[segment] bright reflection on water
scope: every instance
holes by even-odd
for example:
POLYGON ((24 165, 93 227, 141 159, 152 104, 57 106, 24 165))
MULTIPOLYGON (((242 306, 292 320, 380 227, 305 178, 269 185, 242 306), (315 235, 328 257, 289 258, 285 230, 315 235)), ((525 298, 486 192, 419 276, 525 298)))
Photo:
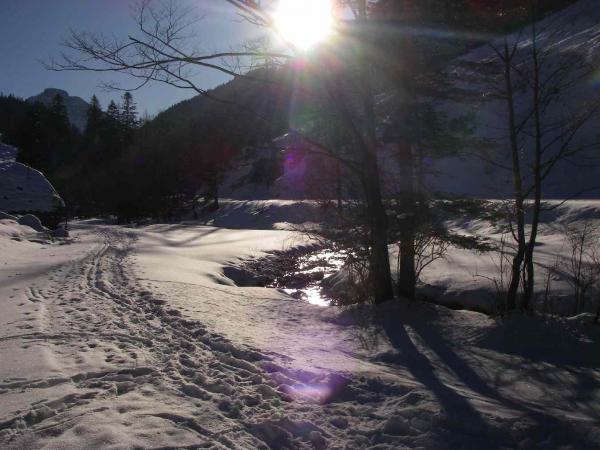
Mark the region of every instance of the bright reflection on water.
MULTIPOLYGON (((295 288, 285 287, 286 282, 281 283, 284 292, 293 297, 304 300, 314 305, 325 307, 331 305, 331 299, 324 295, 323 290, 320 286, 320 282, 338 272, 342 268, 347 256, 344 251, 321 250, 316 252, 300 257, 297 265, 298 269, 293 274, 289 274, 291 279, 300 280, 307 280, 303 285, 295 288)), ((299 284, 295 281, 293 284, 299 284)))

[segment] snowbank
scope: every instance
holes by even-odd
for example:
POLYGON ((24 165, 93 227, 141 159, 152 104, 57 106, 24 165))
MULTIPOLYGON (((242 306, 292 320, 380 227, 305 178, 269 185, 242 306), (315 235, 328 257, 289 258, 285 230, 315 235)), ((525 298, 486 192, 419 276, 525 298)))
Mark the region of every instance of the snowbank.
MULTIPOLYGON (((570 263, 571 251, 566 232, 566 227, 588 222, 600 227, 600 200, 577 200, 568 202, 550 201, 546 204, 550 209, 542 214, 535 255, 536 272, 535 289, 536 301, 540 307, 545 298, 549 272, 551 272, 548 290, 548 310, 558 314, 571 314, 573 307, 573 289, 568 267, 570 263)), ((508 279, 500 277, 500 260, 497 252, 482 253, 470 250, 450 248, 445 259, 436 261, 423 272, 420 294, 437 302, 455 307, 461 307, 491 313, 497 311, 499 298, 496 283, 504 284, 500 288, 507 289, 508 279)), ((474 220, 469 222, 449 225, 461 233, 486 237, 499 246, 503 238, 506 243, 506 252, 509 257, 514 253, 513 237, 508 234, 503 235, 498 228, 480 220, 474 220)), ((392 269, 396 268, 397 247, 390 247, 392 269)), ((587 308, 591 312, 596 306, 596 299, 588 299, 587 308)))

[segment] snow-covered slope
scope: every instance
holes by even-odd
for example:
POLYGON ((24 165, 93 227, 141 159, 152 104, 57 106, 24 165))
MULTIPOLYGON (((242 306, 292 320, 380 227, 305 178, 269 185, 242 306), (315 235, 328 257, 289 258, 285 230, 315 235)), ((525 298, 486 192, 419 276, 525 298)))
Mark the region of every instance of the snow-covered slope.
MULTIPOLYGON (((248 149, 245 160, 234 164, 223 185, 223 194, 234 198, 249 199, 290 199, 313 198, 315 194, 322 195, 319 188, 327 185, 327 177, 335 172, 330 159, 313 157, 305 151, 310 145, 300 145, 294 131, 274 141, 273 146, 283 146, 288 149, 275 156, 270 149, 248 149), (272 163, 271 175, 276 175, 270 184, 259 181, 254 177, 257 168, 265 169, 265 161, 272 163)), ((512 194, 511 172, 498 167, 509 165, 506 104, 499 100, 484 100, 465 105, 449 104, 444 107, 450 115, 472 113, 477 136, 489 139, 497 146, 493 149, 469 149, 469 152, 482 150, 490 155, 495 164, 486 161, 480 156, 467 156, 428 160, 424 163, 437 175, 429 180, 433 189, 450 193, 487 198, 507 197, 512 194)), ((538 25, 538 44, 542 52, 549 50, 549 56, 544 58, 543 80, 561 62, 574 57, 597 69, 596 74, 588 74, 577 81, 562 99, 551 104, 544 114, 546 124, 575 115, 582 110, 587 102, 600 96, 600 9, 596 0, 581 0, 571 6, 544 19, 538 25)), ((571 146, 589 146, 592 151, 556 166, 544 185, 544 197, 549 198, 569 198, 576 194, 586 198, 600 198, 600 144, 600 131, 596 125, 600 120, 600 113, 578 132, 571 146)), ((476 83, 478 78, 466 72, 467 63, 487 61, 496 57, 490 45, 482 45, 448 66, 450 71, 456 70, 464 79, 460 86, 482 94, 489 93, 491 87, 476 83)), ((382 180, 389 180, 384 190, 394 190, 394 180, 397 176, 398 162, 385 151, 380 151, 382 180)), ((530 56, 532 42, 528 35, 529 29, 508 36, 509 44, 519 41, 518 64, 530 56)), ((530 107, 531 92, 519 91, 516 101, 518 115, 523 116, 530 107)), ((533 139, 524 137, 521 142, 524 171, 531 164, 531 158, 527 154, 533 143, 533 139)), ((545 153, 546 159, 556 149, 555 145, 545 153)), ((544 144, 557 137, 550 132, 544 144)), ((580 76, 581 72, 572 74, 574 79, 580 76)), ((501 46, 502 40, 497 40, 494 45, 501 46)))
POLYGON ((28 98, 27 101, 32 103, 35 102, 40 102, 47 106, 50 105, 56 95, 58 95, 63 98, 65 106, 67 110, 69 121, 81 131, 83 131, 86 125, 87 119, 87 112, 89 107, 88 103, 79 97, 71 96, 64 90, 53 88, 46 88, 42 93, 28 98))
MULTIPOLYGON (((597 79, 600 68, 600 10, 597 0, 581 0, 571 6, 542 20, 537 26, 539 35, 538 46, 542 52, 549 51, 549 56, 545 56, 543 62, 542 81, 547 80, 552 72, 558 68, 560 63, 574 57, 578 60, 596 68, 597 72, 578 79, 572 89, 559 101, 550 104, 544 115, 546 125, 578 114, 587 103, 600 95, 600 86, 597 79)), ((433 182, 434 186, 444 191, 486 198, 495 198, 511 195, 512 186, 511 173, 478 157, 463 158, 446 158, 435 163, 435 170, 441 174, 433 182)), ((597 157, 600 147, 596 146, 593 153, 558 165, 545 182, 544 191, 545 198, 565 198, 580 193, 589 198, 598 198, 600 194, 600 166, 597 157)), ((504 153, 505 157, 494 157, 495 162, 509 166, 508 149, 508 134, 505 101, 495 100, 459 108, 459 110, 474 112, 478 136, 492 139, 498 146, 491 154, 504 153)), ((451 66, 470 79, 464 68, 464 62, 478 62, 496 59, 496 55, 489 45, 484 45, 462 57, 451 66)), ((583 146, 600 143, 600 131, 597 125, 600 117, 596 116, 580 130, 572 144, 583 146)), ((529 28, 508 36, 509 46, 518 41, 517 64, 530 57, 532 44, 529 28)), ((516 100, 518 122, 530 109, 531 91, 519 91, 516 100)), ((523 162, 525 171, 532 160, 526 156, 533 143, 533 138, 524 138, 520 143, 523 153, 523 162)), ((480 84, 474 88, 484 94, 490 92, 490 88, 480 84)), ((502 39, 492 43, 497 47, 502 48, 502 39)), ((556 149, 555 145, 546 152, 546 158, 556 149)), ((583 71, 573 73, 571 79, 577 78, 583 71)), ((545 144, 557 135, 549 134, 545 144)))
POLYGON ((220 193, 227 198, 250 200, 284 199, 289 200, 337 198, 338 194, 349 197, 348 186, 351 182, 350 176, 336 160, 323 155, 321 151, 303 138, 298 132, 292 130, 264 146, 245 149, 242 153, 231 165, 231 169, 227 172, 220 189, 220 193))
POLYGON ((42 173, 16 161, 17 149, 11 146, 0 144, 0 211, 20 213, 27 212, 39 212, 46 213, 53 212, 64 206, 64 202, 50 183, 42 173))
MULTIPOLYGON (((483 149, 469 149, 469 152, 480 152, 479 156, 452 157, 425 161, 435 175, 430 178, 432 189, 457 194, 487 198, 503 198, 512 195, 511 173, 499 166, 510 166, 510 161, 505 101, 483 99, 484 94, 489 94, 491 88, 480 81, 482 76, 473 76, 470 63, 495 60, 494 50, 488 45, 482 45, 449 65, 450 72, 455 70, 463 79, 461 86, 481 95, 482 101, 465 105, 449 104, 444 107, 450 115, 468 113, 473 114, 477 137, 490 139, 496 146, 483 149)), ((548 16, 537 25, 539 34, 538 43, 541 52, 549 52, 543 59, 542 80, 546 80, 555 69, 568 60, 582 62, 596 69, 595 73, 582 76, 583 69, 574 64, 569 80, 576 80, 573 87, 543 112, 543 124, 549 128, 558 121, 579 114, 589 102, 600 97, 600 9, 596 0, 581 0, 566 9, 548 16)), ((293 198, 313 198, 329 174, 336 172, 328 159, 315 157, 304 151, 310 145, 299 145, 293 132, 276 140, 273 145, 287 146, 287 150, 278 157, 281 174, 272 184, 261 183, 252 178, 253 164, 259 166, 266 156, 264 149, 256 149, 246 166, 231 172, 225 184, 224 194, 244 199, 293 198)), ((600 130, 597 125, 600 121, 599 113, 580 128, 570 147, 586 147, 590 150, 558 163, 544 183, 544 198, 569 198, 575 195, 585 198, 600 198, 600 130)), ((528 28, 508 36, 509 44, 518 43, 517 63, 522 71, 532 63, 525 62, 530 58, 532 44, 528 28)), ((384 190, 394 190, 394 180, 398 177, 397 171, 398 161, 389 162, 386 150, 380 153, 383 180, 390 179, 384 190)), ((531 91, 519 89, 516 98, 517 120, 521 119, 530 111, 531 91)), ((527 172, 531 164, 533 139, 524 133, 521 140, 523 171, 527 172)), ((557 140, 545 153, 544 158, 549 159, 563 140, 557 140)), ((548 132, 543 145, 547 144, 557 137, 557 132, 548 132)), ((491 43, 501 48, 502 39, 491 43)), ((525 186, 532 180, 525 176, 525 186)), ((458 148, 461 153, 466 149, 458 148)))

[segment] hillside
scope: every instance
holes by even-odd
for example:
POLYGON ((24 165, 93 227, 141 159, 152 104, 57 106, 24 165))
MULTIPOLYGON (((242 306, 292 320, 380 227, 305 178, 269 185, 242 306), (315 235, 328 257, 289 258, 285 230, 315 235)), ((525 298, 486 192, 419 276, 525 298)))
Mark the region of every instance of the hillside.
MULTIPOLYGON (((511 172, 499 167, 508 165, 505 103, 499 100, 487 100, 466 105, 448 104, 443 108, 451 114, 472 114, 476 137, 493 143, 493 148, 456 148, 460 156, 429 160, 424 163, 432 174, 428 181, 432 190, 453 194, 487 198, 505 198, 512 195, 511 172)), ((236 160, 224 181, 223 194, 236 198, 311 198, 311 188, 294 182, 290 185, 290 169, 298 173, 291 178, 304 176, 322 168, 323 160, 313 164, 303 152, 294 154, 294 167, 289 167, 291 162, 280 153, 267 152, 270 156, 266 159, 264 146, 259 145, 243 153, 243 158, 236 160), (257 167, 263 171, 270 166, 271 174, 256 178, 257 167)), ((600 61, 600 13, 594 0, 583 0, 547 16, 537 24, 541 34, 539 42, 542 51, 548 51, 547 72, 568 58, 580 58, 594 68, 600 61)), ((600 198, 600 183, 594 182, 600 177, 600 162, 595 153, 599 149, 600 135, 595 125, 600 117, 594 117, 577 135, 572 145, 590 149, 580 158, 583 163, 571 160, 559 163, 545 182, 544 195, 548 198, 600 198)), ((550 122, 582 110, 589 101, 599 94, 598 88, 593 76, 587 75, 577 80, 567 95, 551 104, 545 114, 545 121, 550 122)), ((459 70, 459 87, 486 94, 490 87, 472 83, 473 74, 467 74, 460 80, 462 65, 486 62, 495 56, 490 44, 497 46, 503 41, 500 39, 484 44, 449 62, 446 71, 459 70)), ((158 117, 156 121, 165 120, 175 122, 174 117, 192 122, 226 108, 205 98, 198 97, 177 105, 158 117)), ((520 64, 524 64, 531 50, 531 40, 527 37, 528 29, 524 28, 507 36, 509 43, 519 40, 520 64)), ((381 165, 391 178, 395 176, 398 163, 386 153, 381 153, 381 165)), ((532 92, 521 91, 516 100, 519 116, 525 116, 532 92)), ((521 140, 523 166, 528 167, 532 161, 527 155, 534 139, 521 140)), ((236 89, 230 83, 215 90, 215 96, 227 95, 236 89)), ((282 133, 290 127, 283 121, 279 128, 282 133)), ((557 150, 555 145, 548 150, 548 156, 557 150)), ((553 140, 557 135, 549 134, 547 140, 553 140)), ((250 145, 257 139, 250 139, 245 144, 250 145)))
POLYGON ((191 99, 180 102, 157 115, 146 127, 149 131, 166 129, 175 130, 180 134, 191 133, 197 135, 204 131, 210 131, 236 135, 247 145, 259 144, 283 133, 287 128, 287 110, 292 88, 292 74, 289 70, 277 71, 269 71, 258 69, 221 85, 208 92, 207 96, 199 95, 191 99))
MULTIPOLYGON (((596 0, 582 0, 562 11, 552 14, 537 24, 540 51, 544 52, 545 58, 541 78, 546 81, 566 61, 583 61, 590 66, 583 68, 573 67, 572 80, 573 86, 564 97, 550 103, 544 113, 543 119, 548 129, 554 123, 579 113, 600 94, 595 74, 600 66, 600 10, 596 0)), ((498 166, 509 166, 508 139, 506 104, 503 100, 492 100, 473 105, 452 105, 445 107, 451 111, 468 111, 474 113, 477 136, 493 141, 494 147, 480 153, 486 156, 467 156, 442 159, 436 162, 432 170, 440 175, 431 180, 434 187, 443 191, 487 198, 503 198, 512 194, 512 174, 498 166)), ((597 114, 578 132, 571 147, 588 147, 588 151, 559 164, 547 179, 544 186, 545 198, 567 198, 575 195, 585 198, 600 198, 600 161, 597 157, 600 140, 600 133, 597 126, 599 118, 597 114)), ((484 45, 453 61, 449 70, 457 70, 464 75, 463 84, 468 84, 472 77, 464 65, 494 60, 495 54, 490 45, 484 45)), ((507 36, 509 46, 518 43, 517 63, 526 69, 531 52, 530 30, 526 28, 507 36)), ((532 91, 525 89, 518 92, 515 101, 517 108, 517 120, 523 119, 531 107, 532 91)), ((522 164, 526 169, 533 162, 527 155, 534 142, 532 136, 522 138, 519 144, 522 149, 522 164)), ((547 155, 555 154, 559 145, 558 132, 549 132, 545 144, 549 145, 547 155), (550 146, 549 141, 556 138, 557 142, 550 146)), ((490 86, 482 84, 474 86, 483 96, 490 95, 490 86)), ((502 38, 490 43, 501 48, 502 38)))

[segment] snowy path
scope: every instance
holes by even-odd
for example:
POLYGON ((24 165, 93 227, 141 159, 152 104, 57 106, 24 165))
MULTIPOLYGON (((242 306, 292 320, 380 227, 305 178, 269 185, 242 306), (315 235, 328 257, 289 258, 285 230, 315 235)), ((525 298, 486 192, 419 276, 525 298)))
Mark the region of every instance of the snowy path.
POLYGON ((3 404, 15 403, 14 409, 0 419, 1 440, 7 448, 38 448, 48 445, 52 448, 127 447, 202 447, 219 444, 231 448, 265 448, 265 442, 274 448, 321 447, 326 444, 323 434, 342 443, 346 420, 333 414, 321 418, 318 405, 291 402, 290 396, 273 388, 278 386, 269 377, 269 359, 253 351, 237 349, 219 336, 210 334, 198 321, 182 319, 180 313, 138 286, 128 267, 128 259, 136 238, 134 233, 112 228, 97 227, 96 231, 99 242, 91 246, 87 255, 52 270, 43 289, 30 289, 27 300, 38 306, 39 315, 33 325, 27 325, 27 333, 2 337, 0 342, 18 341, 28 349, 37 348, 44 352, 44 370, 37 369, 44 377, 27 379, 17 378, 0 384, 3 404), (328 431, 308 420, 313 415, 316 423, 324 424, 328 431))
POLYGON ((198 275, 199 284, 189 283, 189 275, 175 275, 176 262, 167 253, 181 255, 184 249, 173 250, 173 243, 184 242, 212 255, 226 233, 229 247, 236 239, 248 246, 248 235, 203 227, 193 230, 198 242, 192 244, 186 231, 164 232, 160 250, 148 248, 158 230, 80 225, 75 243, 57 247, 30 244, 1 271, 0 297, 4 303, 0 341, 0 448, 360 448, 417 448, 545 447, 594 448, 598 442, 598 367, 580 369, 530 361, 468 344, 491 321, 480 314, 435 309, 434 314, 406 326, 388 323, 388 341, 369 358, 352 340, 356 338, 349 328, 336 325, 296 302, 285 303, 280 295, 264 289, 227 286, 198 275), (314 352, 320 340, 322 354, 314 358, 306 353, 314 352), (345 348, 325 343, 326 339, 347 344, 345 348), (296 320, 285 321, 283 310, 296 320), (240 316, 221 317, 236 311, 240 316), (441 327, 433 331, 426 323, 441 327), (237 305, 226 305, 227 297, 237 305), (237 319, 237 331, 230 326, 237 319), (157 273, 148 273, 150 264, 157 273))

